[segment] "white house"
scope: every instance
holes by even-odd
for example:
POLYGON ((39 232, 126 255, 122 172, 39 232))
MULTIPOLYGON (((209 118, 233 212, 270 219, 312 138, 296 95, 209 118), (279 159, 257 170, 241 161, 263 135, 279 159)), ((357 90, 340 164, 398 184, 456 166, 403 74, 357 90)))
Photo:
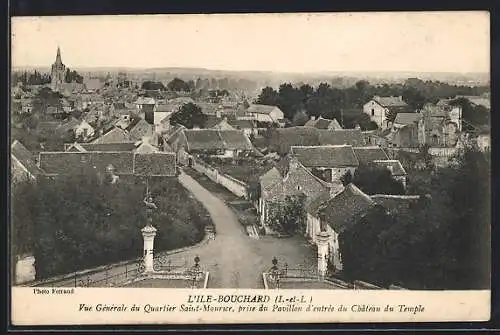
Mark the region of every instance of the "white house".
POLYGON ((363 112, 368 115, 373 122, 377 123, 378 127, 382 129, 390 128, 391 126, 387 119, 386 114, 390 112, 396 113, 403 112, 407 111, 408 106, 401 96, 397 97, 384 97, 374 96, 372 99, 363 105, 363 112))
POLYGON ((278 107, 274 106, 255 104, 251 104, 245 113, 249 115, 259 122, 276 123, 281 123, 284 118, 284 114, 278 107))

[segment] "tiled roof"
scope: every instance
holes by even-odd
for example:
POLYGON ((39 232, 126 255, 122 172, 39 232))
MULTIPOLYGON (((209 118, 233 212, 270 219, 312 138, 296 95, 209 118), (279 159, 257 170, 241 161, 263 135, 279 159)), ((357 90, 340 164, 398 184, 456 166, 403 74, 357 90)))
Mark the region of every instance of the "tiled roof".
POLYGON ((188 145, 188 150, 213 150, 224 149, 224 144, 222 140, 219 135, 217 130, 202 129, 196 130, 184 130, 184 134, 188 145))
POLYGON ((392 175, 395 176, 404 176, 407 174, 400 161, 398 160, 390 160, 386 159, 388 160, 377 160, 373 161, 373 164, 375 164, 379 166, 389 168, 387 169, 392 169, 392 175))
POLYGON ((316 197, 310 201, 309 205, 307 207, 307 212, 315 216, 317 215, 319 210, 321 206, 331 198, 331 195, 329 191, 326 191, 321 193, 316 197))
POLYGON ((223 141, 226 149, 233 150, 252 150, 253 147, 249 139, 242 131, 236 130, 219 130, 219 134, 223 141))
POLYGON ((228 119, 228 122, 229 124, 237 129, 250 129, 255 128, 255 122, 254 122, 250 120, 244 120, 228 119))
POLYGON ((134 140, 130 135, 130 134, 123 130, 119 128, 116 127, 102 136, 98 138, 92 142, 90 142, 94 144, 113 143, 119 143, 130 142, 134 140))
POLYGON ((79 126, 82 121, 80 121, 74 118, 72 118, 72 119, 62 124, 58 127, 58 130, 65 131, 69 131, 73 130, 79 126))
POLYGON ((282 181, 283 177, 276 167, 274 167, 259 177, 261 187, 264 191, 268 189, 275 184, 282 181))
POLYGON ((372 146, 370 147, 354 147, 353 149, 356 156, 360 164, 367 164, 372 162, 375 160, 385 160, 389 159, 389 158, 383 149, 377 146, 372 146))
POLYGON ((330 225, 335 232, 340 233, 349 228, 358 219, 364 215, 370 209, 376 204, 372 199, 353 184, 351 183, 345 187, 344 191, 341 192, 331 199, 325 202, 319 207, 318 212, 320 219, 330 225))
POLYGON ((85 81, 84 79, 84 84, 87 90, 97 90, 102 88, 103 87, 103 83, 99 80, 101 79, 86 79, 85 81))
POLYGON ((342 145, 340 146, 303 146, 305 147, 292 146, 291 151, 291 155, 295 156, 303 166, 307 167, 321 167, 328 168, 349 167, 358 166, 359 164, 357 159, 351 146, 342 145))
POLYGON ((146 154, 142 154, 129 152, 41 152, 39 157, 40 165, 46 173, 51 175, 68 174, 78 174, 85 173, 91 170, 102 173, 104 173, 110 164, 115 168, 115 173, 129 175, 173 176, 176 174, 175 153, 162 152, 146 154))
POLYGON ((320 145, 345 145, 360 146, 364 145, 365 140, 361 130, 359 129, 342 129, 338 130, 318 130, 318 137, 320 145))
POLYGON ((277 152, 281 154, 287 154, 290 150, 291 146, 308 146, 319 145, 319 141, 317 132, 317 128, 307 127, 290 127, 288 128, 279 128, 274 130, 271 136, 270 143, 270 150, 277 152))
POLYGON ((411 125, 417 122, 421 119, 421 114, 417 113, 398 113, 394 121, 395 124, 407 125, 411 125))
POLYGON ((233 150, 250 150, 254 149, 249 140, 242 131, 230 130, 197 129, 199 130, 184 130, 184 134, 188 145, 188 150, 226 150, 224 149, 233 150))
POLYGON ((84 173, 92 169, 104 173, 109 164, 113 165, 117 174, 133 174, 133 153, 129 152, 40 152, 39 161, 40 167, 48 174, 79 174, 84 173))
POLYGON ((247 113, 265 114, 269 115, 271 112, 277 108, 279 109, 279 108, 275 106, 256 104, 251 104, 247 110, 247 113))
POLYGON ((44 173, 34 162, 32 153, 17 140, 15 140, 11 145, 11 156, 13 157, 28 170, 29 173, 35 177, 44 173))
POLYGON ((406 102, 403 101, 401 97, 393 97, 395 96, 389 97, 382 97, 376 96, 372 98, 374 99, 373 100, 377 101, 379 104, 385 107, 404 107, 408 106, 406 102))
POLYGON ((153 126, 143 119, 140 119, 134 126, 130 128, 129 133, 132 137, 138 140, 146 136, 151 136, 153 133, 153 126))
POLYGON ((172 152, 154 152, 156 153, 141 154, 139 153, 135 154, 134 174, 138 175, 163 176, 176 176, 176 154, 172 152))
POLYGON ((182 104, 195 103, 195 102, 192 98, 188 97, 178 97, 168 100, 168 103, 177 104, 182 104))
POLYGON ((307 121, 305 125, 303 126, 309 127, 313 127, 319 129, 332 129, 337 130, 342 128, 336 119, 331 120, 320 117, 318 119, 312 120, 307 121))
POLYGON ((131 142, 113 143, 79 143, 80 146, 87 151, 95 151, 112 152, 116 151, 120 152, 129 151, 133 151, 136 147, 136 141, 129 141, 131 142))

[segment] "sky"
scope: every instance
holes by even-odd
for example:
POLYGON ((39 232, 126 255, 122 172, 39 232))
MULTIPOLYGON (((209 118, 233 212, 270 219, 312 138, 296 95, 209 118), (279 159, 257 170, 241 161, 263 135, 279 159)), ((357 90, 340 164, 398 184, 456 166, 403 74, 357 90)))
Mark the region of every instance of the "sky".
POLYGON ((490 24, 488 11, 471 12, 423 12, 275 14, 138 15, 122 16, 13 17, 11 28, 12 39, 11 58, 13 67, 27 66, 48 67, 55 61, 57 45, 61 48, 63 63, 70 68, 103 67, 153 68, 162 67, 191 67, 223 70, 297 72, 358 71, 389 72, 490 72, 490 24))

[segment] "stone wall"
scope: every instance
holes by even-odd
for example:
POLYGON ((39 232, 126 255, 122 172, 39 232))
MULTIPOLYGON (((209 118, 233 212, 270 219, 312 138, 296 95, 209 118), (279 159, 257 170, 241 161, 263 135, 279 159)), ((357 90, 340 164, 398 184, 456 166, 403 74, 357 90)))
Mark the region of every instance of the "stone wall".
POLYGON ((227 189, 237 196, 243 198, 248 199, 248 185, 245 183, 226 174, 221 173, 215 168, 197 159, 192 158, 193 163, 192 167, 197 171, 204 174, 214 182, 219 184, 227 189))

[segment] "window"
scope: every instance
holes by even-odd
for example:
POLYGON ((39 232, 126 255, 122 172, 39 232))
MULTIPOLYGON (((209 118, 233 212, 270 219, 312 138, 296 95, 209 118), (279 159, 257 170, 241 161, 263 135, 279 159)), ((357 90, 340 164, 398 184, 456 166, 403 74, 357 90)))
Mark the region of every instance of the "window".
POLYGON ((301 191, 299 190, 301 190, 301 186, 299 184, 297 187, 297 190, 301 191))
POLYGON ((373 117, 374 115, 374 109, 372 107, 371 114, 373 117))

